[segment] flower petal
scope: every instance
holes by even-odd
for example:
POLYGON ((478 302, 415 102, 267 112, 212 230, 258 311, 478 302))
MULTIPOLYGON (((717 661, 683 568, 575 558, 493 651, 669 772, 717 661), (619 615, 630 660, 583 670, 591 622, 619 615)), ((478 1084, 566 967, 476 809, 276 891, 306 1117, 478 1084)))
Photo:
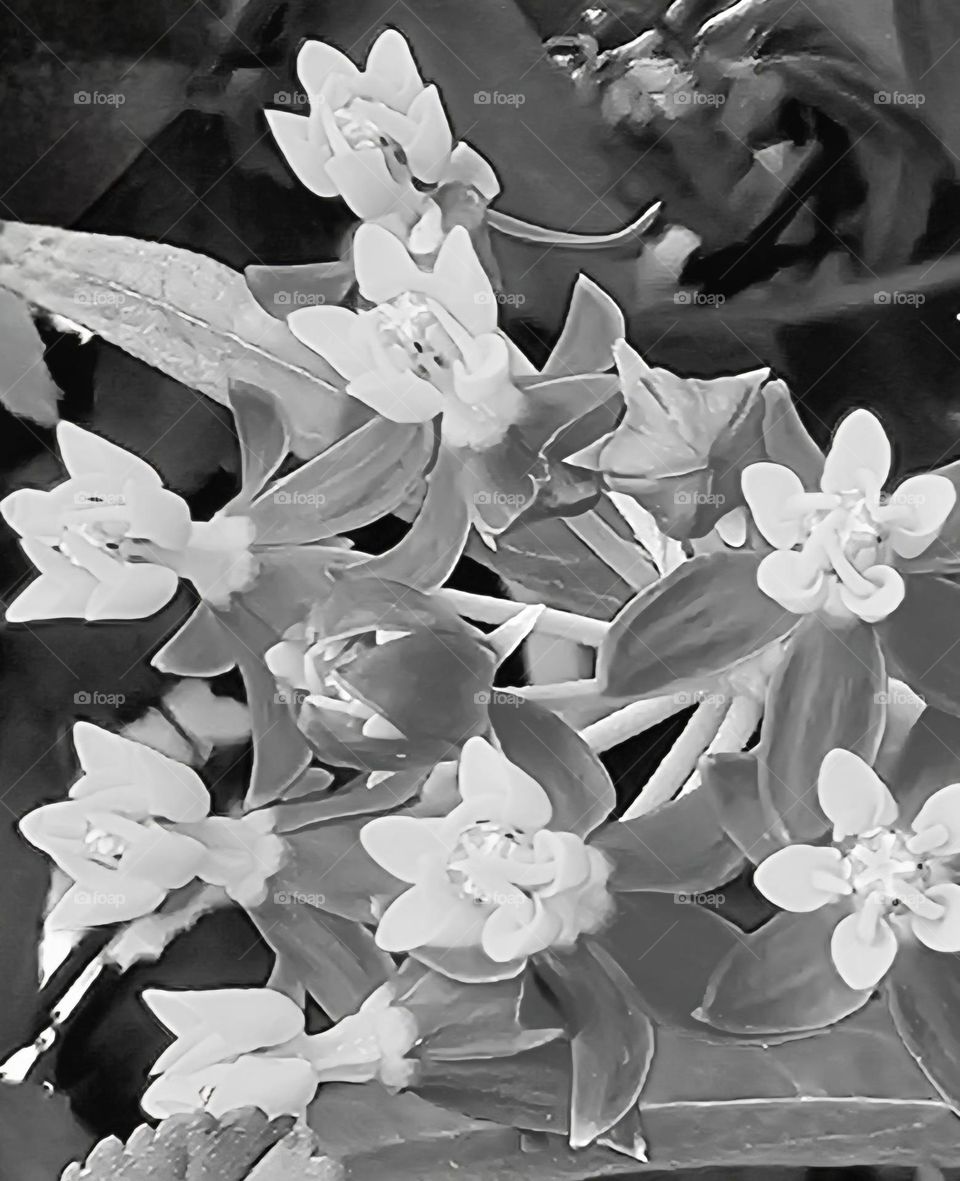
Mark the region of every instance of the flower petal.
POLYGON ((88 621, 131 619, 143 619, 153 615, 169 603, 176 593, 179 582, 178 574, 170 568, 149 563, 129 563, 122 566, 118 577, 98 584, 91 595, 87 606, 86 617, 88 621))
POLYGON ((148 1087, 141 1100, 142 1110, 157 1119, 204 1110, 217 1118, 244 1106, 257 1106, 271 1119, 284 1115, 302 1116, 317 1089, 317 1076, 310 1063, 300 1058, 285 1058, 245 1054, 232 1063, 220 1064, 192 1073, 167 1073, 158 1078, 148 1087))
POLYGON ((496 962, 503 963, 524 958, 546 949, 554 942, 560 933, 562 924, 560 918, 544 907, 539 899, 533 900, 525 897, 521 905, 502 905, 488 918, 483 928, 481 949, 496 962))
POLYGON ((792 511, 789 506, 791 499, 804 493, 803 485, 796 473, 783 465, 767 462, 761 462, 747 466, 742 473, 741 480, 743 493, 758 528, 765 538, 777 549, 789 549, 801 540, 803 533, 800 514, 792 511))
POLYGON ((162 547, 170 549, 181 549, 190 540, 192 525, 189 507, 181 497, 169 490, 152 488, 138 481, 128 481, 124 486, 124 494, 130 516, 127 536, 147 538, 162 547))
POLYGON ((444 176, 453 145, 453 136, 437 87, 431 84, 415 97, 409 108, 408 114, 415 127, 415 134, 401 142, 406 154, 412 172, 419 180, 436 183, 444 176))
POLYGON ((781 909, 797 913, 810 912, 836 900, 850 889, 830 888, 829 879, 842 879, 842 855, 837 848, 797 844, 784 847, 763 860, 755 871, 754 884, 762 894, 781 909))
POLYGON ((465 226, 458 225, 449 232, 439 251, 432 274, 426 275, 421 290, 439 303, 457 319, 461 325, 475 336, 492 332, 497 328, 498 307, 490 281, 476 253, 469 232, 465 226))
POLYGON ((93 889, 88 883, 72 885, 54 907, 46 921, 48 928, 54 931, 75 931, 90 927, 128 921, 150 913, 163 901, 167 892, 150 881, 108 871, 110 876, 109 887, 93 889))
POLYGON ((127 480, 137 480, 155 487, 163 485, 160 476, 144 459, 68 421, 61 421, 57 427, 57 440, 63 461, 72 478, 89 473, 110 473, 111 478, 121 483, 127 480))
POLYGON ((288 164, 300 182, 311 192, 320 197, 331 198, 338 195, 339 190, 327 171, 327 165, 332 156, 327 142, 309 138, 310 118, 289 111, 265 110, 267 124, 288 164))
POLYGON ((86 618, 88 603, 99 584, 93 575, 72 563, 56 551, 41 543, 23 539, 21 546, 27 556, 41 570, 41 574, 14 599, 7 608, 5 618, 9 623, 30 622, 36 620, 64 618, 86 618))
POLYGON ((857 617, 868 623, 876 623, 886 618, 899 607, 905 596, 905 583, 899 572, 887 565, 873 565, 862 572, 864 576, 877 587, 872 593, 865 595, 858 595, 841 583, 839 587, 839 596, 844 605, 857 617))
POLYGON ((833 825, 833 839, 838 842, 850 836, 858 836, 892 823, 898 815, 898 805, 884 783, 868 764, 847 749, 835 748, 827 753, 822 762, 818 778, 818 800, 824 813, 833 825))
POLYGON ((789 611, 798 614, 809 614, 817 610, 826 601, 829 591, 829 585, 823 573, 807 555, 793 550, 778 550, 765 556, 757 569, 757 585, 762 592, 789 611))
POLYGON ((910 916, 910 925, 917 938, 928 947, 935 951, 950 953, 960 952, 960 885, 952 881, 929 887, 925 892, 927 898, 945 907, 944 915, 937 919, 923 918, 915 914, 910 916))
POLYGON ((912 824, 913 831, 919 834, 929 829, 942 827, 945 831, 945 840, 930 850, 934 857, 947 857, 960 853, 960 784, 955 783, 946 786, 933 793, 926 801, 920 809, 912 824))
POLYGON ((361 844, 371 858, 399 880, 414 883, 423 877, 425 863, 443 863, 451 850, 449 844, 443 838, 445 819, 419 818, 407 816, 385 816, 375 818, 364 825, 360 832, 361 844))
POLYGON ((391 175, 383 149, 372 147, 335 152, 326 165, 326 173, 336 186, 340 194, 353 211, 363 219, 383 218, 414 197, 391 175))
POLYGON ((898 944, 896 936, 887 921, 881 918, 877 923, 873 940, 863 938, 859 914, 852 914, 843 918, 836 927, 831 938, 831 956, 841 978, 851 989, 858 990, 870 989, 880 982, 891 966, 895 958, 898 944))
POLYGON ((461 897, 441 872, 402 893, 386 910, 380 919, 376 934, 376 944, 387 952, 405 952, 428 944, 438 948, 478 945, 489 910, 461 897))
POLYGON ((384 417, 398 423, 427 423, 442 411, 443 404, 442 395, 433 384, 408 371, 370 370, 348 383, 347 392, 384 417))
POLYGON ((866 409, 857 409, 844 418, 834 435, 821 478, 821 489, 826 492, 874 491, 878 492, 888 478, 892 459, 890 442, 879 419, 866 409))
POLYGON ((354 84, 360 83, 361 71, 348 56, 328 43, 318 40, 307 40, 297 54, 296 67, 298 77, 310 98, 320 93, 332 75, 340 75, 354 84))
POLYGON ((500 815, 489 818, 515 825, 524 830, 533 831, 548 826, 553 810, 547 793, 529 774, 511 762, 484 738, 475 735, 466 742, 461 753, 458 776, 458 786, 464 803, 470 805, 495 797, 500 815))
POLYGON ((459 182, 476 188, 488 201, 492 201, 500 191, 500 184, 496 173, 492 166, 483 156, 467 143, 459 143, 453 150, 443 177, 444 183, 459 182))
POLYGON ((419 92, 423 90, 423 82, 407 41, 397 29, 388 28, 376 38, 368 54, 364 69, 364 93, 391 105, 395 109, 406 111, 419 92))
POLYGON ((384 303, 408 291, 422 292, 427 275, 419 269, 400 239, 382 226, 364 223, 358 228, 354 238, 353 255, 358 285, 363 296, 377 304, 384 303))
POLYGON ((358 313, 342 307, 311 307, 294 310, 287 318, 287 324, 294 336, 309 348, 320 355, 347 379, 355 378, 367 372, 374 363, 361 332, 358 313))
POLYGON ((891 545, 895 552, 905 558, 913 558, 923 552, 939 534, 957 499, 956 488, 950 480, 944 477, 928 473, 911 477, 902 483, 890 497, 889 504, 907 506, 911 511, 911 518, 909 522, 892 526, 888 534, 891 545))

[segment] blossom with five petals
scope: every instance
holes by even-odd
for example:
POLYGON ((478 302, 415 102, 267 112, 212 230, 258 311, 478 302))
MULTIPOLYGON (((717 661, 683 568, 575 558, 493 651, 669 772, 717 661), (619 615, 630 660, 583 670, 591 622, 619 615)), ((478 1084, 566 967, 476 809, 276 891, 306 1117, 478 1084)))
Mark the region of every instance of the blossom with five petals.
POLYGON ((872 413, 861 409, 850 414, 838 427, 823 469, 819 492, 807 492, 795 472, 779 464, 764 462, 747 466, 742 475, 743 493, 759 530, 775 550, 760 563, 757 578, 760 589, 788 610, 801 615, 823 609, 875 623, 889 616, 901 604, 905 593, 904 580, 891 562, 917 557, 936 539, 956 501, 955 487, 945 476, 924 473, 907 479, 888 497, 881 493, 891 469, 891 446, 881 424, 872 413))
POLYGON ((361 831, 361 843, 373 859, 410 887, 391 903, 380 918, 376 936, 378 945, 391 952, 431 949, 437 954, 432 966, 443 972, 443 952, 450 949, 479 948, 490 962, 491 976, 508 977, 521 971, 528 957, 551 947, 571 945, 580 934, 595 931, 609 914, 610 899, 606 886, 610 866, 604 855, 573 833, 550 830, 553 807, 543 787, 484 739, 476 736, 465 744, 459 760, 458 785, 462 802, 445 817, 384 816, 368 822, 361 831))
POLYGON ((397 30, 387 29, 375 41, 361 70, 344 53, 321 41, 307 41, 299 52, 296 70, 310 102, 309 116, 277 109, 266 112, 268 124, 283 154, 300 181, 315 194, 324 197, 341 196, 359 217, 408 230, 431 209, 430 189, 453 182, 474 187, 489 202, 500 190, 492 166, 468 144, 455 142, 437 88, 423 82, 406 40, 397 30))
POLYGON ((146 618, 165 606, 175 595, 180 576, 193 581, 203 598, 218 604, 251 582, 256 566, 249 549, 254 528, 246 517, 216 517, 209 522, 193 523, 185 500, 163 487, 159 474, 143 459, 71 423, 62 421, 57 428, 58 445, 70 478, 50 491, 19 489, 0 502, 0 512, 22 539, 23 550, 41 573, 8 607, 6 617, 11 623, 51 618, 80 618, 89 620, 146 618))
POLYGON ((197 878, 222 887, 238 901, 253 904, 263 896, 266 879, 280 867, 286 846, 273 832, 269 813, 253 813, 241 818, 209 817, 210 796, 196 771, 144 745, 119 736, 83 721, 73 727, 74 743, 83 774, 71 788, 67 800, 42 806, 23 816, 19 828, 28 841, 49 855, 73 882, 47 920, 53 928, 73 929, 129 920, 152 912, 170 892, 197 878))
POLYGON ((400 1089, 410 1082, 416 1065, 405 1058, 419 1034, 411 1012, 393 1004, 393 987, 383 984, 358 1009, 321 1034, 306 1035, 302 1010, 288 996, 268 988, 173 992, 153 989, 143 992, 144 1001, 159 1020, 176 1035, 176 1040, 156 1061, 150 1073, 156 1077, 140 1101, 144 1111, 158 1119, 203 1108, 216 1117, 241 1106, 256 1105, 271 1118, 282 1114, 303 1115, 319 1084, 326 1081, 363 1082, 378 1079, 389 1088, 400 1089))
POLYGON ((871 989, 894 963, 899 938, 911 935, 935 951, 960 952, 960 884, 956 884, 949 860, 960 853, 960 784, 951 784, 929 795, 910 824, 910 832, 897 826, 899 806, 875 772, 853 752, 837 748, 826 755, 819 774, 818 797, 822 810, 833 825, 833 843, 826 846, 790 845, 773 853, 758 865, 754 880, 760 892, 782 909, 803 914, 840 901, 852 909, 834 928, 829 951, 839 975, 853 990, 871 989))

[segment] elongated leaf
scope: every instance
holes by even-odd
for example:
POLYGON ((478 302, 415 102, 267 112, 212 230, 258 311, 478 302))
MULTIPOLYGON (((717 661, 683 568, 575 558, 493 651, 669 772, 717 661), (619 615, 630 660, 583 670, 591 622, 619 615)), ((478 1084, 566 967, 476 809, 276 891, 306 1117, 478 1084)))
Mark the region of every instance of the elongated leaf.
POLYGON ((623 314, 615 301, 586 275, 580 274, 575 284, 561 335, 542 370, 545 375, 563 377, 606 370, 613 365, 612 347, 616 340, 626 336, 626 327, 623 314))
POLYGON ((10 292, 0 290, 0 403, 10 412, 47 427, 55 425, 59 418, 58 405, 59 391, 49 375, 44 359, 44 349, 26 304, 10 292))
POLYGON ((634 1108, 647 1076, 654 1051, 654 1030, 633 984, 620 966, 600 947, 585 939, 569 952, 547 952, 537 957, 536 970, 558 1000, 571 1034, 572 1078, 569 1140, 573 1148, 587 1147, 634 1108))
POLYGON ((797 619, 760 592, 755 581, 760 556, 752 553, 718 553, 691 559, 635 597, 614 620, 598 654, 597 674, 603 690, 613 695, 643 697, 667 694, 685 685, 699 686, 784 636, 795 626, 797 619))
POLYGON ((393 968, 392 959, 377 948, 372 934, 361 925, 320 909, 296 895, 273 892, 262 904, 248 912, 263 937, 296 973, 298 981, 334 1021, 354 1012, 372 991, 387 980, 393 968))
POLYGON ((792 843, 782 820, 776 815, 759 789, 759 766, 756 756, 752 753, 718 754, 705 757, 700 761, 701 790, 712 796, 715 810, 723 830, 747 859, 756 864, 779 848, 792 843))
POLYGON ((257 528, 258 545, 305 544, 365 526, 394 510, 405 500, 428 461, 432 447, 431 433, 420 424, 398 424, 378 417, 351 432, 293 472, 269 487, 247 512, 257 528))
POLYGON ((807 914, 781 913, 733 947, 717 966, 708 983, 697 1017, 720 1030, 744 1034, 789 1033, 817 1029, 841 1020, 865 1005, 871 991, 853 991, 842 981, 831 960, 829 947, 832 930, 847 911, 833 904, 807 914))
POLYGON ((744 863, 744 853, 722 829, 714 797, 704 789, 698 789, 645 815, 629 821, 613 821, 598 832, 591 843, 611 857, 614 867, 609 883, 612 890, 625 892, 650 891, 683 896, 708 892, 734 877, 744 863))
POLYGON ((946 578, 920 574, 905 575, 906 594, 902 605, 878 626, 891 672, 907 682, 915 692, 929 704, 960 716, 960 662, 951 658, 960 643, 960 585, 946 578))
MULTIPOLYGON (((424 772, 397 772, 373 787, 368 787, 364 778, 354 786, 349 786, 326 794, 318 799, 300 801, 300 797, 308 792, 310 785, 302 780, 286 794, 284 802, 277 810, 277 832, 290 832, 329 821, 389 811, 400 806, 417 794, 428 773, 424 772), (294 799, 298 801, 292 804, 287 802, 294 799)), ((308 771, 304 779, 318 773, 327 777, 327 787, 332 777, 325 772, 308 771)))
POLYGON ((955 956, 935 951, 915 942, 900 948, 886 983, 885 989, 892 1017, 905 1046, 939 1093, 955 1112, 960 1113, 960 1032, 956 1017, 960 1004, 960 977, 955 956))
POLYGON ((525 770, 545 788, 553 806, 552 828, 585 836, 606 819, 616 804, 616 793, 609 775, 598 758, 576 732, 554 713, 522 698, 507 698, 494 692, 488 711, 491 724, 507 758, 525 770))
POLYGON ((229 404, 234 416, 241 456, 241 491, 226 511, 235 514, 252 501, 281 464, 289 449, 290 441, 284 412, 277 398, 268 392, 248 383, 237 381, 230 384, 228 394, 229 404))
POLYGON ((50 311, 61 314, 172 377, 226 405, 230 381, 244 381, 275 393, 288 415, 297 454, 312 454, 339 437, 351 417, 355 423, 365 417, 332 369, 252 300, 242 276, 214 260, 174 247, 126 238, 6 222, 0 233, 0 286, 50 311))
POLYGON ((223 673, 234 667, 236 660, 229 639, 215 613, 207 604, 201 602, 183 625, 155 654, 150 663, 162 672, 180 676, 212 677, 223 673))
POLYGON ((825 754, 836 747, 848 749, 872 765, 882 737, 885 715, 885 665, 875 628, 858 620, 835 623, 814 614, 805 618, 791 636, 785 656, 769 686, 760 742, 757 750, 758 786, 767 816, 778 817, 791 841, 801 842, 818 838, 829 827, 816 799, 817 776, 825 754))

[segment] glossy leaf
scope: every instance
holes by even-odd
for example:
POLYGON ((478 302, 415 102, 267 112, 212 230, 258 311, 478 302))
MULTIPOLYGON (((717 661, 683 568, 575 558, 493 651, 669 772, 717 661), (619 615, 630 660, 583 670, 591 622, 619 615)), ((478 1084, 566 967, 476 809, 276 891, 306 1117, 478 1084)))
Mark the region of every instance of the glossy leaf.
POLYGON ((760 592, 755 582, 760 556, 752 553, 718 553, 689 560, 635 597, 614 620, 598 654, 597 674, 604 692, 618 696, 645 697, 663 695, 687 685, 699 685, 785 636, 798 620, 760 592))
POLYGON ((584 938, 570 952, 545 952, 536 958, 536 970, 557 998, 571 1036, 572 1078, 569 1141, 574 1148, 586 1147, 613 1126, 635 1106, 647 1076, 654 1051, 654 1030, 633 984, 620 966, 600 947, 584 938))
POLYGON ((394 510, 405 500, 428 461, 432 445, 430 433, 418 424, 399 424, 378 417, 354 430, 266 490, 247 512, 257 529, 257 545, 304 544, 367 525, 394 510))
POLYGON ((865 1005, 871 991, 852 991, 839 976, 830 957, 830 936, 838 921, 848 912, 844 907, 834 904, 806 914, 780 913, 753 934, 739 941, 718 964, 708 983, 697 1017, 707 1024, 725 1031, 744 1034, 787 1033, 817 1029, 837 1022, 865 1005))
POLYGON ((765 453, 769 459, 791 469, 799 475, 805 488, 814 489, 818 487, 824 464, 824 456, 801 422, 794 403, 784 382, 777 380, 767 383, 762 391, 765 407, 763 428, 765 453))
POLYGON ((580 736, 556 714, 522 698, 499 695, 494 690, 488 710, 490 722, 506 757, 522 768, 543 786, 554 808, 550 828, 586 836, 605 820, 615 806, 616 796, 612 782, 604 766, 580 736))
POLYGON ((937 1091, 956 1113, 960 1115, 960 1032, 956 1018, 960 1002, 960 979, 955 956, 935 951, 915 942, 900 948, 885 985, 886 996, 895 1025, 906 1047, 937 1091))
POLYGON ((211 677, 224 673, 234 666, 236 662, 229 639, 214 611, 205 603, 201 602, 186 621, 152 658, 151 663, 161 672, 181 676, 211 677))
POLYGON ((224 511, 234 514, 242 511, 262 489, 283 461, 289 450, 289 436, 283 411, 279 402, 272 394, 248 383, 238 381, 230 384, 228 394, 230 407, 233 412, 241 459, 241 492, 224 511))
POLYGON ((598 832, 590 843, 611 857, 614 867, 609 881, 610 889, 623 892, 648 891, 671 894, 698 893, 709 891, 734 877, 744 863, 743 851, 722 830, 714 797, 701 788, 631 821, 613 821, 598 832))
POLYGON ((821 763, 828 752, 838 747, 850 750, 871 765, 879 748, 885 720, 885 664, 875 628, 859 621, 833 623, 818 615, 806 616, 791 636, 784 659, 775 672, 767 692, 767 702, 756 754, 758 769, 758 785, 766 816, 778 817, 791 841, 802 842, 818 838, 829 826, 817 802, 816 787, 821 763))
POLYGON ((906 594, 901 606, 878 627, 891 673, 906 681, 914 691, 930 704, 951 713, 960 715, 960 663, 947 657, 960 645, 960 585, 944 577, 916 574, 905 576, 906 594))
POLYGON ((777 816, 759 790, 759 765, 753 753, 707 755, 700 762, 701 791, 710 795, 722 829, 745 857, 755 864, 779 848, 792 843, 782 820, 777 816))
POLYGON ((618 305, 607 293, 584 274, 579 274, 575 283, 561 334, 542 371, 546 375, 564 377, 574 374, 587 374, 610 369, 613 364, 612 347, 616 340, 626 336, 625 320, 618 305))

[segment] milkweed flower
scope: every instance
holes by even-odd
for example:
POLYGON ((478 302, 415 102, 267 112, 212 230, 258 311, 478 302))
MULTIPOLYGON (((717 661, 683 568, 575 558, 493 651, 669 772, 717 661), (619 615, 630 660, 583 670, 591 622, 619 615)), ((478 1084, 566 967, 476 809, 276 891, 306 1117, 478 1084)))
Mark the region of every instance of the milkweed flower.
POLYGON ((759 531, 776 550, 761 561, 756 579, 761 590, 788 610, 801 615, 823 609, 875 623, 889 616, 902 602, 905 592, 903 577, 892 565, 894 558, 914 559, 936 539, 954 505, 957 491, 948 479, 936 474, 921 474, 907 479, 888 497, 881 492, 891 470, 891 446, 879 420, 869 412, 860 408, 844 419, 836 433, 825 462, 818 492, 806 492, 798 475, 783 465, 766 462, 749 465, 742 474, 743 492, 759 531))
POLYGON ((52 618, 79 618, 90 620, 146 618, 165 606, 175 595, 180 577, 192 580, 202 596, 215 603, 224 602, 233 591, 249 586, 256 572, 256 560, 250 552, 254 529, 247 517, 216 517, 209 522, 193 523, 185 500, 163 487, 159 474, 143 459, 71 423, 62 421, 57 428, 58 445, 69 478, 52 490, 19 489, 0 502, 0 513, 21 538, 22 549, 41 573, 7 608, 6 618, 10 623, 52 618))
POLYGON ((272 831, 272 816, 267 812, 236 818, 209 816, 211 800, 205 785, 194 770, 144 745, 80 721, 73 727, 73 739, 83 774, 71 788, 67 800, 39 807, 22 818, 19 829, 28 841, 51 857, 73 882, 47 919, 52 928, 73 929, 125 921, 150 913, 173 891, 197 878, 222 887, 236 900, 252 904, 262 897, 266 880, 280 867, 286 846, 272 831))
POLYGON ((386 908, 377 926, 376 941, 385 951, 400 952, 431 948, 435 954, 432 965, 442 972, 444 949, 479 948, 490 963, 493 975, 516 975, 530 956, 552 947, 571 946, 580 934, 596 930, 608 915, 611 904, 606 885, 610 867, 605 857, 576 834, 550 830, 553 808, 543 787, 480 736, 466 742, 459 760, 458 784, 461 801, 445 818, 390 815, 369 821, 361 831, 361 843, 372 858, 409 887, 386 908))
POLYGON ((358 1009, 321 1034, 306 1035, 302 1010, 290 998, 272 989, 229 989, 177 992, 147 989, 142 998, 154 1014, 177 1038, 155 1063, 150 1073, 156 1077, 140 1101, 144 1111, 158 1119, 202 1108, 217 1116, 242 1106, 255 1105, 271 1118, 285 1114, 302 1116, 322 1081, 363 1082, 377 1079, 393 1090, 409 1084, 417 1065, 405 1057, 419 1036, 416 1021, 407 1009, 394 1005, 393 987, 383 984, 358 1009))
POLYGON ((368 221, 383 219, 394 228, 408 230, 431 209, 430 190, 455 181, 477 189, 488 202, 500 191, 492 166, 466 143, 456 145, 436 86, 424 84, 405 38, 395 29, 387 29, 375 41, 361 70, 344 53, 321 41, 307 41, 299 52, 296 72, 310 102, 309 116, 282 110, 266 111, 267 122, 283 154, 301 183, 321 197, 341 196, 358 216, 368 221))
POLYGON ((455 226, 443 241, 432 270, 422 270, 402 242, 379 225, 365 224, 358 229, 354 243, 354 258, 360 293, 377 306, 362 312, 331 306, 304 308, 293 311, 286 321, 294 334, 347 378, 347 392, 390 420, 403 423, 428 422, 442 414, 442 432, 449 445, 483 450, 499 442, 521 415, 524 400, 512 377, 532 374, 533 368, 497 329, 497 299, 465 227, 455 226))
POLYGON ((882 979, 895 959, 899 940, 912 936, 935 951, 960 952, 960 891, 950 859, 960 853, 960 783, 946 786, 927 797, 907 829, 898 824, 899 806, 875 772, 854 753, 836 748, 825 757, 819 774, 818 797, 821 808, 833 826, 833 841, 828 846, 790 845, 773 853, 758 865, 753 882, 764 896, 784 910, 805 913, 841 901, 852 911, 840 920, 831 936, 830 955, 841 978, 854 990, 870 989, 882 979))

